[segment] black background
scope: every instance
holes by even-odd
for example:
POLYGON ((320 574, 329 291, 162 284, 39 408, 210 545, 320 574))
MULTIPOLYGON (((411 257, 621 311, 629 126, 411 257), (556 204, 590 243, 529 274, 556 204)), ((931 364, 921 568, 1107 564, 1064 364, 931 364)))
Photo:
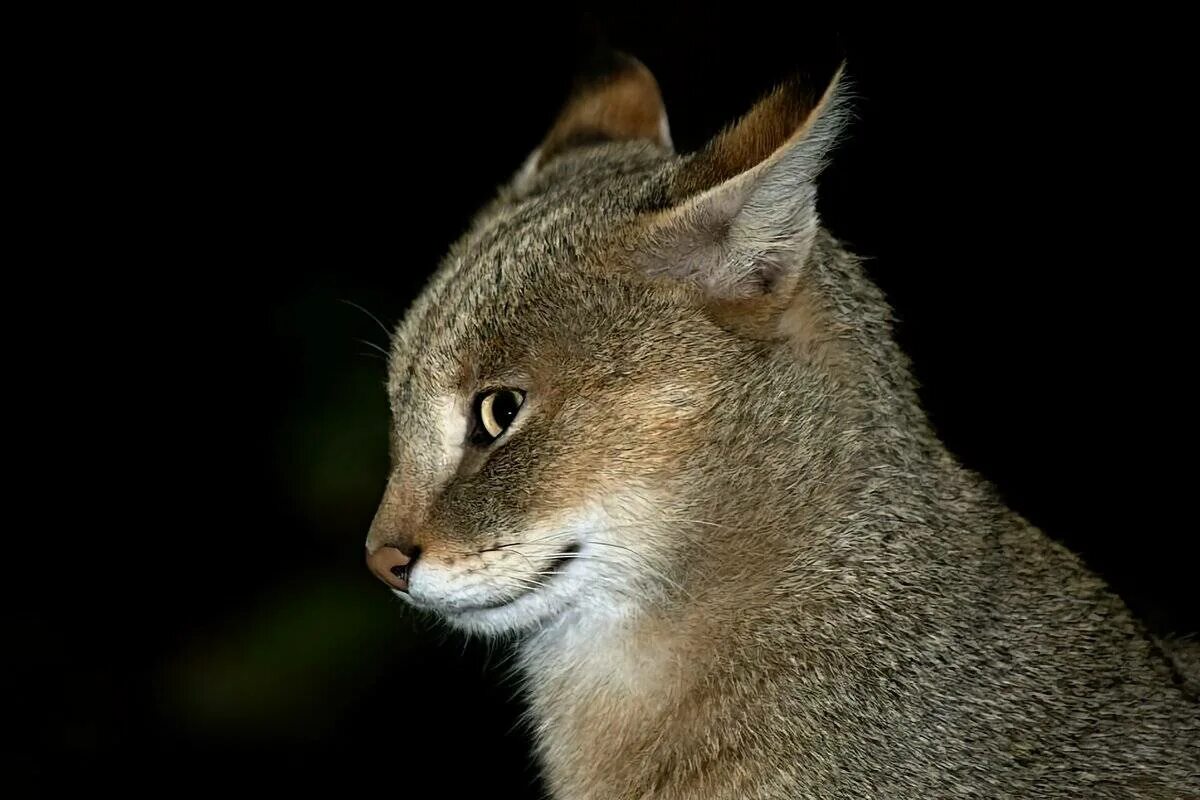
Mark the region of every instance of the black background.
POLYGON ((1085 556, 1157 630, 1194 631, 1192 378, 1194 135, 1187 106, 1193 69, 1177 20, 992 15, 825 19, 749 7, 710 12, 673 8, 592 14, 421 9, 380 18, 340 12, 57 19, 40 30, 64 55, 30 62, 54 81, 27 120, 42 175, 26 204, 48 224, 28 271, 42 288, 10 296, 36 313, 17 341, 25 358, 54 379, 40 400, 55 416, 25 470, 53 488, 36 506, 35 566, 19 570, 17 707, 29 715, 18 752, 23 773, 45 790, 106 784, 186 794, 259 787, 304 794, 328 784, 397 796, 541 796, 504 650, 465 641, 406 613, 362 567, 362 543, 387 470, 383 364, 365 340, 384 346, 384 332, 350 300, 393 325, 475 209, 516 169, 550 124, 579 64, 598 39, 636 54, 658 75, 678 149, 693 150, 793 71, 822 83, 845 56, 856 85, 858 118, 821 183, 825 224, 864 256, 896 309, 932 421, 961 460, 993 479, 1015 508, 1085 556))

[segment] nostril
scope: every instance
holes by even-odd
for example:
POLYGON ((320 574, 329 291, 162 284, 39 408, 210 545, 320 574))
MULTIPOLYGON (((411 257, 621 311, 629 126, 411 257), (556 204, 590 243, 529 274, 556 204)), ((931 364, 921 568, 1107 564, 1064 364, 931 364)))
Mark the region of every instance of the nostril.
POLYGON ((408 573, 413 571, 413 567, 416 566, 416 559, 421 558, 421 548, 415 545, 406 549, 400 549, 400 551, 408 560, 408 564, 398 564, 391 568, 391 573, 402 581, 408 581, 408 573))
POLYGON ((368 552, 367 559, 367 565, 372 572, 390 587, 397 590, 407 592, 411 570, 421 550, 414 546, 407 548, 407 553, 396 546, 386 545, 373 552, 368 552))

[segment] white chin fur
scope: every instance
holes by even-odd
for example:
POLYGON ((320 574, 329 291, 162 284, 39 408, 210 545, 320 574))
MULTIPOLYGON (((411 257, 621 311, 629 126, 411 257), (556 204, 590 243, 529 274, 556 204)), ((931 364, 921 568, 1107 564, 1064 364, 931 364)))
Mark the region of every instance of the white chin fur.
POLYGON ((563 617, 623 614, 634 597, 645 597, 644 587, 637 586, 641 564, 649 561, 633 549, 646 540, 644 529, 637 540, 614 545, 615 531, 630 528, 632 519, 647 519, 649 503, 635 494, 614 495, 512 539, 521 546, 481 553, 446 566, 433 559, 418 562, 410 576, 409 594, 396 593, 414 607, 439 615, 452 626, 471 634, 499 636, 546 629, 563 617))
POLYGON ((469 570, 443 566, 434 562, 418 563, 410 578, 410 595, 403 598, 418 608, 438 614, 453 626, 469 633, 485 635, 512 634, 545 627, 573 607, 594 606, 604 596, 611 581, 605 570, 626 573, 629 566, 613 564, 611 553, 598 553, 591 541, 605 541, 614 521, 604 506, 594 506, 554 525, 532 530, 515 539, 527 544, 503 553, 486 554, 490 560, 469 570), (571 548, 577 549, 552 569, 555 574, 542 574, 571 548), (511 597, 509 602, 493 605, 511 597))
POLYGON ((542 626, 558 617, 575 603, 587 591, 586 580, 587 564, 585 558, 572 558, 542 587, 528 591, 507 604, 493 608, 471 609, 448 615, 447 619, 453 625, 467 632, 488 635, 499 635, 518 632, 542 626))
MULTIPOLYGON (((547 577, 543 586, 529 589, 505 604, 494 607, 477 607, 500 601, 505 595, 486 586, 472 585, 450 595, 442 591, 436 600, 422 595, 417 585, 413 586, 413 594, 392 590, 393 594, 409 605, 438 615, 455 627, 469 633, 485 635, 501 635, 515 633, 542 626, 562 614, 587 592, 588 576, 587 548, 586 543, 552 575, 547 577), (471 605, 462 605, 467 597, 471 605)), ((444 584, 446 575, 438 575, 438 584, 444 584)))

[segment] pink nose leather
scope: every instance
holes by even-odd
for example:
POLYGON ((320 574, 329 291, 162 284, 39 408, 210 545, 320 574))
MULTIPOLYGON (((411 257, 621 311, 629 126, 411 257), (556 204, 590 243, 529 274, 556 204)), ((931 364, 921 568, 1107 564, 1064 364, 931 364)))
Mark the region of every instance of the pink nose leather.
POLYGON ((409 572, 415 560, 415 556, 406 555, 394 546, 386 545, 379 548, 373 553, 368 553, 366 560, 369 568, 374 574, 389 586, 397 590, 407 592, 409 572))

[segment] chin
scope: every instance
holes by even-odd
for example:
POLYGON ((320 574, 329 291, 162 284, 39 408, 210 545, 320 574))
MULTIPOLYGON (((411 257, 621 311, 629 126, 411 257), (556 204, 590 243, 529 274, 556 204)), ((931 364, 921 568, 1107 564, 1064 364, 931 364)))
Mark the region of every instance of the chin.
MULTIPOLYGON (((565 588, 557 585, 549 585, 540 589, 530 591, 500 606, 467 609, 443 615, 450 625, 467 633, 495 637, 515 635, 543 628, 557 621, 573 607, 575 599, 565 588)), ((565 582, 560 580, 556 584, 565 582)))
POLYGON ((451 626, 468 634, 492 637, 505 637, 545 629, 560 619, 589 594, 589 563, 583 554, 587 547, 574 546, 570 556, 551 566, 556 573, 542 585, 512 597, 498 596, 480 586, 473 586, 468 592, 448 591, 441 587, 427 594, 421 590, 419 577, 411 594, 393 592, 413 607, 437 616, 451 626))

